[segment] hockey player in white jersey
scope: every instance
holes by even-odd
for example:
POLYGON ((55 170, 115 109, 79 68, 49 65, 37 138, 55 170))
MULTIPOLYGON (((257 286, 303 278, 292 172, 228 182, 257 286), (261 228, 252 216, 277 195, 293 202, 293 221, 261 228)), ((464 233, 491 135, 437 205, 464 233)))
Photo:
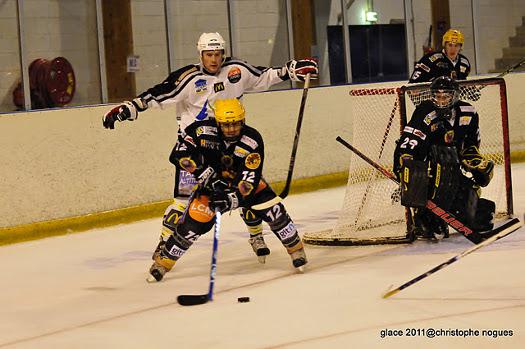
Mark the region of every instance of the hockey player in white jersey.
MULTIPOLYGON (((245 92, 266 90, 276 84, 286 80, 303 81, 308 73, 313 79, 317 78, 318 70, 317 64, 313 59, 291 60, 281 67, 270 68, 254 66, 242 61, 225 55, 225 41, 219 33, 203 33, 197 43, 200 63, 189 65, 171 73, 163 82, 150 88, 130 101, 126 101, 107 112, 103 117, 103 126, 113 130, 116 121, 135 120, 141 112, 153 107, 163 108, 174 104, 179 124, 179 134, 184 134, 185 128, 196 120, 204 120, 214 115, 210 105, 219 99, 241 98, 245 92)), ((160 239, 153 257, 160 252, 168 238, 173 234, 178 220, 184 211, 189 197, 196 183, 192 175, 176 166, 174 194, 174 202, 165 210, 160 239)), ((265 258, 270 252, 263 239, 261 222, 252 222, 241 215, 248 227, 250 234, 249 241, 260 262, 264 263, 265 258)))

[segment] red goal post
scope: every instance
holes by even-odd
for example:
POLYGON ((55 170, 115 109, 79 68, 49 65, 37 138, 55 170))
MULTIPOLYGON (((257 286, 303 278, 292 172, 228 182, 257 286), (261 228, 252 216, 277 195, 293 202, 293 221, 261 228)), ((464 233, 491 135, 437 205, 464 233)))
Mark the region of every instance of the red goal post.
MULTIPOLYGON (((342 155, 349 157, 349 173, 346 191, 339 217, 334 228, 326 231, 305 233, 303 238, 306 243, 320 245, 359 245, 405 243, 411 241, 408 232, 411 226, 411 211, 407 210, 396 200, 396 185, 353 153, 343 148, 342 155)), ((394 148, 401 132, 418 104, 430 98, 429 83, 370 88, 352 88, 349 92, 350 102, 342 136, 363 153, 385 168, 392 170, 394 148)), ((486 78, 473 80, 460 81, 460 98, 472 104, 476 109, 480 117, 481 144, 480 151, 486 157, 494 161, 496 165, 492 182, 482 190, 482 196, 496 202, 496 218, 509 217, 513 212, 507 98, 505 81, 501 78, 486 78)))

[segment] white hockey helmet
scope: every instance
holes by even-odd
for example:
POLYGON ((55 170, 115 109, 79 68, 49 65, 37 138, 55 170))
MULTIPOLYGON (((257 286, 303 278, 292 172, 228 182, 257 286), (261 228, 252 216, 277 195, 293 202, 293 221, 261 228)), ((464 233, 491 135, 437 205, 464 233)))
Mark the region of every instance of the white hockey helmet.
POLYGON ((216 33, 202 33, 197 43, 197 48, 201 57, 203 51, 219 50, 223 50, 225 53, 225 41, 219 33, 215 32, 216 33))

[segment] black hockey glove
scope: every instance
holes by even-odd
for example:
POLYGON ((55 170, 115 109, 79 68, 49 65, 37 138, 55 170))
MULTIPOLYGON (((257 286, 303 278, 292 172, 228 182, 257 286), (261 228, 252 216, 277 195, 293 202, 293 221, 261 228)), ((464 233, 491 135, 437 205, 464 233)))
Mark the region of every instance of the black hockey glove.
POLYGON ((209 204, 210 209, 214 211, 218 210, 222 213, 233 210, 239 207, 239 201, 237 196, 235 192, 227 191, 214 191, 211 195, 210 199, 209 204))
POLYGON ((104 115, 102 119, 104 127, 110 129, 114 129, 114 125, 116 121, 130 120, 131 121, 137 119, 139 111, 143 111, 147 109, 147 105, 139 98, 136 98, 132 101, 126 101, 110 110, 104 115))
POLYGON ((492 160, 486 160, 479 152, 478 148, 474 146, 471 146, 463 150, 461 155, 462 159, 462 165, 465 170, 471 173, 474 180, 479 186, 484 187, 488 185, 493 177, 494 163, 492 160))
POLYGON ((289 78, 294 81, 305 81, 306 75, 309 74, 311 79, 318 79, 318 65, 316 61, 312 58, 307 58, 300 60, 292 60, 287 62, 281 71, 281 77, 284 79, 289 78))

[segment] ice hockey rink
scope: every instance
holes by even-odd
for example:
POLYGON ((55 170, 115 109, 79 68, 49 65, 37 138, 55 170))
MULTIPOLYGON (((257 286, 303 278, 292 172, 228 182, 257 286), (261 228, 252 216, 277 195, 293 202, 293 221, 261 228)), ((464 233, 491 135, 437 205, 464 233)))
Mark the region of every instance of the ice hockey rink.
MULTIPOLYGON (((211 232, 198 241, 160 284, 147 284, 145 280, 159 229, 160 219, 154 219, 81 233, 0 247, 0 274, 2 278, 2 295, 0 299, 0 348, 336 348, 522 348, 525 341, 525 228, 466 257, 388 299, 380 297, 390 284, 398 286, 470 247, 471 243, 458 234, 438 243, 419 241, 409 245, 362 247, 332 247, 306 246, 310 264, 303 275, 295 273, 287 254, 275 237, 267 233, 266 239, 272 251, 265 265, 259 264, 249 245, 239 215, 235 212, 230 216, 224 214, 220 240, 215 299, 207 304, 189 307, 180 306, 176 301, 177 294, 206 294, 208 287, 212 236, 211 232), (250 303, 238 303, 237 297, 250 297, 250 303)), ((284 201, 301 232, 330 228, 334 223, 344 195, 344 187, 291 196, 284 201)), ((513 166, 514 201, 516 215, 522 219, 525 208, 525 163, 513 166)))

